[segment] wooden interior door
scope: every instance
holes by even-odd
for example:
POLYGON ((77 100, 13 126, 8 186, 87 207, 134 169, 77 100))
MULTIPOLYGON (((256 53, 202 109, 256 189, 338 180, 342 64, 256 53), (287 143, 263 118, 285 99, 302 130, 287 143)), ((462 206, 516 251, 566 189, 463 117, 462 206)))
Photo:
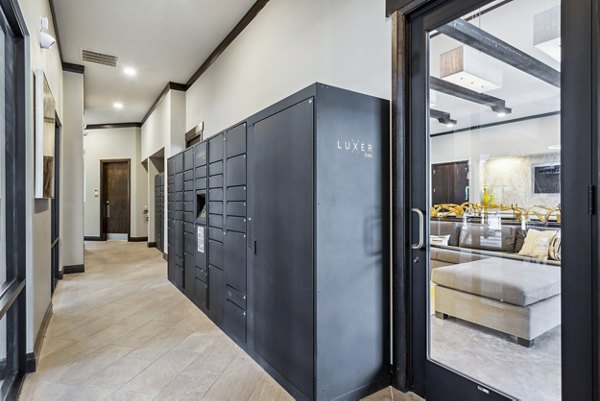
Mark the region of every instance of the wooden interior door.
POLYGON ((102 191, 101 202, 101 218, 102 222, 101 239, 106 240, 108 234, 127 234, 128 238, 130 234, 130 159, 125 160, 105 160, 101 161, 101 187, 102 191))
POLYGON ((460 162, 441 163, 432 165, 431 176, 432 205, 445 204, 461 204, 469 200, 469 165, 468 161, 458 161, 460 162))

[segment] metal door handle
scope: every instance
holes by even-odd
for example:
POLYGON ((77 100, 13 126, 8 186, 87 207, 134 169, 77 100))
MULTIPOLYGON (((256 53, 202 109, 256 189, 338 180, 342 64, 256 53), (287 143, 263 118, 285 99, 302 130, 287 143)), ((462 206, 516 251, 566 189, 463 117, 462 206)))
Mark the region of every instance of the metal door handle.
POLYGON ((412 249, 417 250, 422 249, 424 245, 424 222, 425 218, 423 212, 419 209, 415 208, 411 208, 411 212, 416 213, 419 218, 419 240, 418 244, 412 244, 411 247, 412 249))
POLYGON ((110 218, 110 202, 108 201, 106 201, 107 218, 110 218))

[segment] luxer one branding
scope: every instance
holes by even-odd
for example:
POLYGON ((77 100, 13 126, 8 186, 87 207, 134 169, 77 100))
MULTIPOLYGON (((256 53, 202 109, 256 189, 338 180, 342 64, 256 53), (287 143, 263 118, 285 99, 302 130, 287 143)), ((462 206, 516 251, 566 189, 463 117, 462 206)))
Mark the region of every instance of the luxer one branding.
POLYGON ((372 158, 373 150, 373 145, 365 143, 360 141, 354 140, 337 140, 337 147, 338 151, 342 151, 349 152, 354 154, 363 155, 367 158, 372 158))

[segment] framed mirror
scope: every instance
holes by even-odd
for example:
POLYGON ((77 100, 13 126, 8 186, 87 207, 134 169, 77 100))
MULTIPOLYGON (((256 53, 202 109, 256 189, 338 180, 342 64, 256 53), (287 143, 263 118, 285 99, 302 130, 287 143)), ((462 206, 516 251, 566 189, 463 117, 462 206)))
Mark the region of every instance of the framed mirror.
POLYGON ((55 102, 43 70, 36 70, 35 75, 35 89, 34 94, 35 102, 34 106, 35 128, 35 199, 46 199, 54 197, 55 157, 55 129, 56 119, 55 102))

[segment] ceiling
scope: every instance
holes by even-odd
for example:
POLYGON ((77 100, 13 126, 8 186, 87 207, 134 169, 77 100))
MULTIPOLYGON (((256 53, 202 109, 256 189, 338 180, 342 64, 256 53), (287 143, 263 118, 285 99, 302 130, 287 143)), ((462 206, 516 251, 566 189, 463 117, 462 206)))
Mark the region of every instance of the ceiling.
POLYGON ((85 65, 85 124, 96 124, 140 122, 168 82, 186 83, 210 54, 250 9, 255 0, 228 0, 224 1, 204 0, 153 1, 141 0, 54 0, 55 15, 60 36, 63 62, 85 65), (82 61, 81 49, 86 49, 117 56, 118 63, 116 68, 82 61), (131 77, 123 73, 124 67, 133 67, 138 74, 131 77), (119 111, 112 106, 116 102, 123 103, 123 108, 119 111))
MULTIPOLYGON (((505 100, 507 107, 512 108, 512 113, 501 118, 488 107, 438 92, 433 95, 435 103, 431 105, 434 109, 450 113, 452 119, 457 121, 456 126, 451 129, 433 119, 430 120, 430 129, 433 134, 524 117, 558 111, 560 110, 560 89, 553 86, 494 58, 492 62, 500 66, 502 71, 502 84, 500 88, 484 93, 505 100)), ((560 0, 514 0, 487 13, 482 13, 481 17, 472 18, 469 22, 559 71, 561 64, 533 45, 533 23, 535 15, 560 4, 560 0)), ((447 36, 440 34, 432 37, 430 44, 430 75, 440 77, 440 55, 463 44, 447 36)), ((494 1, 491 5, 502 3, 502 1, 494 1)))

